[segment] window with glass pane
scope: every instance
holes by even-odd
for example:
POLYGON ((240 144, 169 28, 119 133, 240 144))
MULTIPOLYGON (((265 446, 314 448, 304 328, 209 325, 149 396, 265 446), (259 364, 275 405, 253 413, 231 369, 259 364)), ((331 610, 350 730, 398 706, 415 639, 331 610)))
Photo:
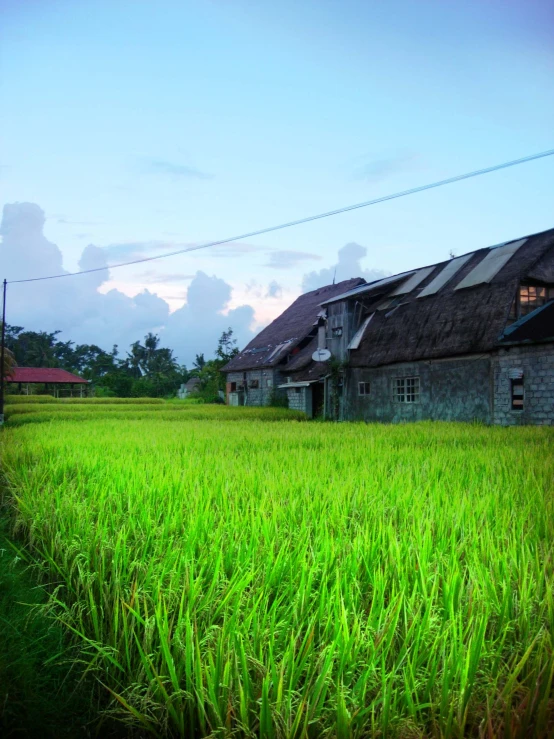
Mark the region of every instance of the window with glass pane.
POLYGON ((542 306, 550 299, 554 296, 554 289, 541 286, 521 286, 519 292, 519 318, 527 315, 538 308, 542 306))
POLYGON ((368 382, 359 382, 358 385, 358 393, 360 396, 364 395, 370 395, 370 383, 368 382))
POLYGON ((407 403, 414 403, 419 402, 420 396, 420 377, 407 377, 405 378, 395 378, 393 388, 393 398, 396 402, 407 403))
POLYGON ((419 377, 413 377, 411 378, 406 378, 406 402, 411 403, 419 401, 419 377))

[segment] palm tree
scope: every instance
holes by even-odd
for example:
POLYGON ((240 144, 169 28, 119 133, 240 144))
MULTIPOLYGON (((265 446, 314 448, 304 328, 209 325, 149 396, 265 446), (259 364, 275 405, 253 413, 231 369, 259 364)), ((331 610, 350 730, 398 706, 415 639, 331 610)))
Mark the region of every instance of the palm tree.
POLYGON ((131 371, 131 374, 135 377, 140 377, 144 374, 143 367, 145 356, 145 350, 138 340, 130 346, 131 351, 127 353, 127 363, 131 371))

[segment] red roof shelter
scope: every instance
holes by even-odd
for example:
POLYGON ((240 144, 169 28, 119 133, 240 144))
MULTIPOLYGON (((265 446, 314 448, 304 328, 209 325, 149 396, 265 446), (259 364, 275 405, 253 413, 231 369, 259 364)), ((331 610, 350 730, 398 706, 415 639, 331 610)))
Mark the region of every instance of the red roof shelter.
POLYGON ((20 391, 23 384, 27 385, 32 384, 41 384, 58 386, 61 385, 80 386, 80 394, 83 395, 83 387, 91 382, 80 377, 63 369, 52 368, 14 367, 11 374, 5 377, 5 382, 19 385, 20 391))

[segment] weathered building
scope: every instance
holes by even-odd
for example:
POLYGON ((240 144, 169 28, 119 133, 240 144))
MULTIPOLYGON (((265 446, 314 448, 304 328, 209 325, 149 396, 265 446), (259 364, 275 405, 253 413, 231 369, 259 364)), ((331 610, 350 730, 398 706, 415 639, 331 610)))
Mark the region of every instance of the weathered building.
POLYGON ((315 326, 282 366, 279 385, 288 394, 290 406, 316 415, 322 402, 325 416, 342 419, 392 422, 424 419, 477 421, 507 425, 521 423, 554 424, 554 229, 369 283, 359 282, 349 289, 322 297, 312 311, 320 325, 319 337, 315 326), (313 360, 317 347, 329 349, 332 358, 324 363, 313 360))
MULTIPOLYGON (((289 365, 311 342, 317 331, 322 302, 364 283, 361 278, 346 281, 303 294, 285 311, 250 342, 247 347, 229 362, 223 369, 226 374, 226 388, 227 402, 232 405, 267 405, 276 394, 285 395, 284 390, 279 388, 290 375, 289 365)), ((324 401, 321 395, 321 406, 324 401)))
POLYGON ((201 380, 197 377, 191 377, 187 382, 182 384, 177 392, 177 397, 181 399, 185 399, 195 393, 199 393, 200 389, 201 380))

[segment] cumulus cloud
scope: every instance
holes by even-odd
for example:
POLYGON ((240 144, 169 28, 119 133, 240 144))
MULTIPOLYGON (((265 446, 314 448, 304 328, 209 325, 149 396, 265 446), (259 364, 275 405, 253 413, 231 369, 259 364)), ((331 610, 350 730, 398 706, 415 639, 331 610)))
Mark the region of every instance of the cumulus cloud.
MULTIPOLYGON (((110 279, 108 256, 105 249, 90 244, 84 250, 78 263, 81 270, 96 270, 88 274, 51 280, 8 285, 7 323, 31 330, 61 330, 63 339, 83 343, 94 343, 108 350, 116 342, 122 352, 133 342, 151 331, 160 333, 163 345, 173 348, 181 362, 191 363, 196 353, 204 352, 207 357, 212 356, 221 332, 231 325, 241 346, 250 341, 254 310, 249 304, 227 311, 233 288, 223 280, 197 271, 189 286, 186 305, 170 316, 168 302, 147 289, 131 298, 115 288, 103 293, 98 290, 110 279)), ((0 246, 0 274, 11 280, 57 274, 67 274, 59 248, 44 237, 43 230, 45 220, 43 211, 37 205, 29 203, 14 203, 4 207, 0 232, 2 239, 0 246)))
POLYGON ((231 310, 226 310, 231 298, 231 286, 223 280, 214 276, 210 276, 199 270, 188 288, 186 304, 169 316, 163 336, 165 343, 173 348, 180 357, 194 358, 196 353, 204 353, 207 357, 212 355, 222 331, 232 327, 239 346, 244 346, 252 337, 251 327, 254 320, 254 309, 249 305, 243 305, 231 310))
POLYGON ((269 298, 281 298, 283 294, 283 287, 275 280, 270 281, 268 285, 266 286, 254 279, 245 284, 245 292, 249 297, 253 297, 262 300, 269 298))
POLYGON ((362 277, 368 282, 387 276, 382 270, 374 269, 364 269, 361 265, 361 261, 367 254, 367 248, 360 245, 354 242, 350 242, 343 247, 338 252, 338 260, 335 265, 305 274, 302 281, 302 291, 307 292, 330 284, 334 281, 339 282, 348 279, 358 277, 362 277))
POLYGON ((269 283, 266 295, 267 298, 278 298, 282 297, 283 290, 281 285, 276 281, 274 280, 269 283))
POLYGON ((294 267, 300 262, 311 260, 319 260, 322 258, 317 255, 305 252, 292 250, 278 250, 270 253, 269 258, 269 262, 265 265, 268 267, 280 269, 288 269, 294 267))

